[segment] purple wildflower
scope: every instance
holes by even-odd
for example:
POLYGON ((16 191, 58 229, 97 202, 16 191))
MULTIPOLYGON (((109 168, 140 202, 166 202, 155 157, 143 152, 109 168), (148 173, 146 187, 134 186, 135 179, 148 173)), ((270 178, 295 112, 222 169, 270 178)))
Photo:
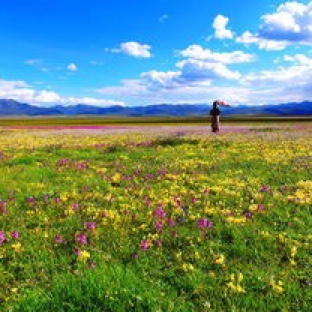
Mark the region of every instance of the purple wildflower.
POLYGON ((185 222, 185 220, 183 216, 179 216, 178 218, 178 222, 183 223, 185 222))
POLYGON ((145 252, 146 251, 148 250, 150 246, 149 247, 149 242, 146 240, 142 240, 139 245, 140 249, 145 252))
POLYGON ((55 243, 60 244, 64 243, 63 242, 63 240, 61 236, 60 235, 56 235, 54 238, 55 243))
POLYGON ((153 211, 153 216, 161 219, 165 218, 166 214, 164 210, 160 207, 159 207, 153 211))
POLYGON ((167 221, 168 226, 173 227, 176 225, 176 224, 173 218, 169 218, 167 221))
POLYGON ((77 203, 73 203, 72 208, 75 212, 76 211, 79 209, 79 204, 77 203))
POLYGON ((18 239, 19 237, 19 232, 15 230, 16 231, 12 231, 11 236, 13 239, 18 239))
POLYGON ((84 224, 84 228, 91 231, 95 230, 96 226, 96 223, 94 222, 85 222, 84 224))
POLYGON ((85 233, 79 233, 78 235, 77 233, 76 239, 78 244, 82 245, 86 245, 87 243, 87 237, 85 233))
POLYGON ((161 247, 162 246, 162 242, 159 240, 153 240, 153 245, 157 247, 161 247))
POLYGON ((162 229, 163 225, 161 221, 157 222, 156 222, 155 226, 157 231, 159 232, 163 230, 162 229))
POLYGON ((59 204, 61 201, 61 199, 59 198, 55 198, 54 200, 56 204, 59 204))
POLYGON ((202 218, 198 220, 197 223, 198 228, 204 230, 202 229, 212 228, 213 226, 213 222, 212 222, 205 218, 202 218))
POLYGON ((270 190, 270 186, 266 185, 263 185, 260 190, 260 192, 266 192, 270 190))
POLYGON ((93 261, 89 261, 88 264, 89 269, 92 269, 96 267, 96 263, 93 261))
POLYGON ((0 246, 4 243, 6 239, 5 234, 3 231, 0 231, 0 246))
POLYGON ((242 214, 248 219, 252 218, 252 213, 253 212, 247 211, 242 214))

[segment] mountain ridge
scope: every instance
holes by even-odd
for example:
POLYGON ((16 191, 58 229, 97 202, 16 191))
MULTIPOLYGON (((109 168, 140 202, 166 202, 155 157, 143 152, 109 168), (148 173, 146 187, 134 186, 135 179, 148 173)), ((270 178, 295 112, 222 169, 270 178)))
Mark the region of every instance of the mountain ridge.
MULTIPOLYGON (((211 105, 205 104, 172 104, 168 103, 158 104, 154 104, 146 106, 120 106, 118 105, 105 107, 101 107, 83 104, 78 104, 69 106, 59 105, 48 107, 40 107, 10 99, 0 99, 0 116, 15 116, 19 115, 36 116, 69 115, 69 116, 78 115, 104 115, 129 116, 133 117, 164 116, 196 116, 209 115, 211 105)), ((270 105, 261 105, 257 106, 245 105, 234 106, 227 108, 221 108, 222 114, 226 116, 237 115, 261 115, 284 116, 301 116, 312 115, 312 102, 307 101, 301 102, 294 102, 270 105)))

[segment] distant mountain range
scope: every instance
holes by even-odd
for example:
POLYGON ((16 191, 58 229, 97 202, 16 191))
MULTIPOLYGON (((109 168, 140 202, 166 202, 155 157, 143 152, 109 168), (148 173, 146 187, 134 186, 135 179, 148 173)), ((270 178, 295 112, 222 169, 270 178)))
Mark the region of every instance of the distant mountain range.
MULTIPOLYGON (((130 107, 128 106, 120 106, 100 107, 82 104, 67 106, 57 105, 50 107, 40 107, 24 103, 20 103, 14 100, 8 99, 0 99, 0 116, 15 116, 19 115, 38 116, 61 115, 98 115, 135 116, 203 116, 208 115, 212 105, 204 104, 198 104, 194 105, 186 104, 177 105, 169 104, 162 104, 143 106, 130 107)), ((293 116, 291 115, 301 116, 312 115, 312 102, 306 101, 305 102, 255 106, 247 105, 234 106, 229 108, 222 108, 222 115, 261 115, 284 116, 293 116)))

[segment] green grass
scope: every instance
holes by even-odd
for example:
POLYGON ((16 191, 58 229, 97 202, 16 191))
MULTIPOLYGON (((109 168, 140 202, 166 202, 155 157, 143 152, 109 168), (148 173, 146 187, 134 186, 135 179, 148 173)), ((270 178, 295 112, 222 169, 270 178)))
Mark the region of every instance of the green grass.
POLYGON ((0 202, 0 229, 7 239, 0 243, 0 311, 238 311, 310 311, 312 304, 312 234, 312 143, 309 129, 293 132, 274 131, 270 127, 268 131, 216 136, 182 136, 151 134, 78 135, 21 131, 0 133, 0 200, 6 201, 6 208, 0 202), (199 229, 198 222, 201 218, 214 222, 211 228, 199 229), (81 245, 76 238, 81 232, 87 236, 87 243, 81 245), (158 218, 156 212, 161 203, 165 216, 158 218), (86 222, 95 222, 95 230, 86 228, 86 222), (149 245, 146 251, 139 248, 146 239, 149 245), (10 236, 14 230, 19 231, 19 239, 10 236), (60 244, 54 240, 58 234, 63 239, 60 244), (158 222, 162 222, 162 231, 156 228, 158 222), (79 204, 78 210, 72 209, 75 203, 79 204))
MULTIPOLYGON (((106 117, 89 115, 87 116, 75 116, 71 117, 65 116, 31 117, 25 116, 4 117, 0 118, 0 126, 69 126, 86 125, 91 126, 98 125, 161 125, 186 125, 209 124, 210 120, 210 116, 198 117, 199 116, 181 117, 170 117, 166 116, 146 117, 128 117, 104 116, 106 117)), ((235 125, 236 124, 258 125, 269 124, 310 124, 312 120, 312 116, 292 116, 288 117, 278 116, 280 117, 272 116, 222 116, 222 120, 223 124, 235 125)))

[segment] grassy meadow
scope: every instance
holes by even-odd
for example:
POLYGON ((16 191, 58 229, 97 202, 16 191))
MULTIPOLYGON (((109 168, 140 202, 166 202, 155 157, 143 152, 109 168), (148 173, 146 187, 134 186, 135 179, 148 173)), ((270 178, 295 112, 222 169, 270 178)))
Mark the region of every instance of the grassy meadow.
MULTIPOLYGON (((44 131, 2 128, 0 132, 0 311, 182 311, 312 311, 312 126, 307 126, 297 130, 287 127, 276 129, 269 124, 265 127, 256 127, 242 133, 225 133, 220 135, 183 133, 144 132, 139 126, 136 132, 111 133, 86 131, 44 131)), ((21 124, 5 119, 0 125, 12 126, 21 124)))

